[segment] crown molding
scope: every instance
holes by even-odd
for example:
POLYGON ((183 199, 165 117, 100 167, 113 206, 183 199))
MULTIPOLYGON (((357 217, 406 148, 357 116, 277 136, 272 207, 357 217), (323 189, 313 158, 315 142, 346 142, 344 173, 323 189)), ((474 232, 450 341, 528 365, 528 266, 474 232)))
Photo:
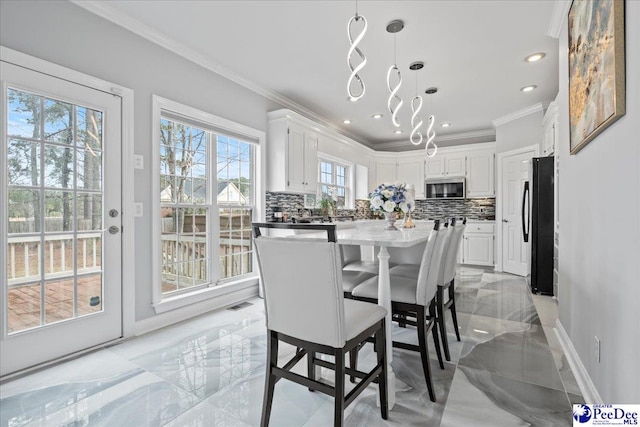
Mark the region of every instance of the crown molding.
MULTIPOLYGON (((444 136, 436 136, 434 141, 439 144, 444 142, 455 143, 461 143, 468 144, 473 143, 490 142, 495 141, 496 134, 495 129, 485 129, 487 130, 474 131, 443 135, 444 136)), ((406 139, 400 140, 392 141, 375 144, 374 150, 379 151, 393 150, 401 148, 405 151, 415 150, 424 148, 424 145, 414 146, 415 145, 408 146, 408 140, 406 139)))
POLYGON ((570 7, 572 3, 572 0, 556 0, 547 33, 548 36, 558 39, 564 22, 568 14, 570 7))
POLYGON ((309 128, 320 134, 324 135, 348 146, 367 153, 368 154, 374 154, 376 150, 371 147, 337 132, 332 128, 330 128, 311 119, 302 115, 295 111, 287 109, 281 109, 273 111, 267 112, 267 117, 269 121, 274 120, 290 120, 309 128))
POLYGON ((68 0, 73 4, 86 10, 160 46, 183 58, 209 70, 284 107, 292 110, 331 129, 337 133, 353 140, 366 147, 371 147, 369 143, 362 141, 360 137, 344 130, 333 124, 325 118, 292 100, 257 83, 179 42, 162 34, 156 30, 129 16, 115 9, 104 1, 96 0, 68 0))
POLYGON ((539 111, 544 111, 546 107, 550 104, 550 101, 547 101, 538 103, 526 108, 514 112, 498 118, 492 121, 494 128, 535 113, 539 111))

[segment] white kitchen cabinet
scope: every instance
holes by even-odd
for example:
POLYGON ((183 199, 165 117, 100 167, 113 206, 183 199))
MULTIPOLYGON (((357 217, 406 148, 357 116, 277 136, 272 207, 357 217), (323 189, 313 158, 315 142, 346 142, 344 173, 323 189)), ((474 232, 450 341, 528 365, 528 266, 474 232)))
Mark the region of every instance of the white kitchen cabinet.
POLYGON ((397 181, 406 183, 408 185, 413 185, 415 189, 415 198, 425 198, 425 187, 424 183, 425 179, 425 174, 424 170, 425 164, 424 160, 406 159, 401 159, 398 161, 397 172, 397 181))
POLYGON ((482 151, 469 151, 467 158, 466 190, 468 198, 489 197, 495 197, 495 154, 493 150, 484 150, 482 151))
POLYGON ((377 160, 377 181, 374 185, 374 188, 383 183, 392 183, 396 182, 396 175, 397 163, 395 159, 393 160, 377 160))
POLYGON ((372 189, 369 188, 369 167, 359 164, 355 164, 355 178, 354 182, 355 186, 355 192, 354 192, 356 200, 363 199, 369 199, 369 194, 372 189))
POLYGON ((268 191, 280 192, 316 193, 318 176, 318 134, 311 129, 286 117, 270 120, 268 126, 268 150, 267 154, 268 174, 268 191))
POLYGON ((424 160, 418 160, 408 157, 404 158, 400 157, 396 159, 379 159, 376 163, 376 183, 372 186, 375 187, 383 183, 393 183, 397 182, 415 186, 415 198, 425 198, 424 177, 424 160))
POLYGON ((463 238, 463 258, 462 263, 467 264, 487 266, 494 266, 494 247, 495 223, 475 223, 469 222, 466 227, 463 238))
POLYGON ((543 119, 544 137, 543 144, 543 156, 551 156, 555 151, 555 145, 558 140, 558 123, 559 119, 558 106, 557 102, 553 101, 548 108, 543 119))
POLYGON ((425 172, 426 178, 457 177, 465 176, 466 170, 466 157, 464 153, 452 153, 442 154, 438 153, 434 158, 427 158, 425 165, 425 172))

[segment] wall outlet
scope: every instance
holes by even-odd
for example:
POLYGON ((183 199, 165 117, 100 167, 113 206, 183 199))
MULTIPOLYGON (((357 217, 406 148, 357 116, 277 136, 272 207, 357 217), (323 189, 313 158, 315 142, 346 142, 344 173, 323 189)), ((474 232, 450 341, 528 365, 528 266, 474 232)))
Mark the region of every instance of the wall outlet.
POLYGON ((595 340, 595 344, 594 349, 596 362, 600 363, 600 341, 598 337, 596 336, 594 336, 595 340))
POLYGON ((142 155, 134 155, 134 168, 137 169, 144 169, 144 159, 142 155))
POLYGON ((134 217, 142 217, 143 215, 143 203, 136 202, 135 204, 134 202, 134 217))

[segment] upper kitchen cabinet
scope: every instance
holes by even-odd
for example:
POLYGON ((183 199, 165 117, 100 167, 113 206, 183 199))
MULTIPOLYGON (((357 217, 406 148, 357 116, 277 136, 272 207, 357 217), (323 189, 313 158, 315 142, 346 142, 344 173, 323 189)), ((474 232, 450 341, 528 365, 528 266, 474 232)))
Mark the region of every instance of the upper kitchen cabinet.
POLYGON ((397 181, 397 177, 396 173, 397 169, 397 159, 378 159, 376 167, 376 183, 374 184, 374 188, 383 183, 392 183, 397 181))
POLYGON ((269 119, 268 128, 267 171, 268 179, 267 190, 275 192, 316 193, 318 177, 318 134, 311 128, 287 115, 283 116, 281 112, 277 111, 268 114, 269 119))
POLYGON ((467 155, 466 191, 468 198, 491 197, 495 197, 495 155, 494 150, 482 150, 480 151, 469 151, 467 155))
POLYGON ((355 178, 354 182, 355 188, 355 200, 369 199, 369 194, 371 190, 369 187, 369 167, 359 164, 355 164, 355 178))
POLYGON ((432 158, 427 158, 425 166, 425 172, 426 178, 458 177, 465 176, 466 171, 465 162, 465 154, 460 152, 454 153, 441 153, 442 149, 432 158))
POLYGON ((397 170, 397 181, 406 183, 408 185, 413 185, 415 188, 415 198, 425 198, 425 187, 424 183, 425 179, 425 161, 423 160, 410 159, 399 159, 397 170))
POLYGON ((555 153, 555 144, 558 139, 559 134, 558 130, 559 114, 557 101, 552 101, 545 114, 543 119, 544 137, 542 151, 544 156, 549 156, 555 153))
POLYGON ((375 186, 384 183, 392 183, 397 182, 415 186, 415 198, 425 198, 424 178, 424 159, 416 160, 415 155, 408 157, 404 153, 401 155, 397 155, 395 159, 383 158, 378 159, 376 163, 376 181, 375 186))

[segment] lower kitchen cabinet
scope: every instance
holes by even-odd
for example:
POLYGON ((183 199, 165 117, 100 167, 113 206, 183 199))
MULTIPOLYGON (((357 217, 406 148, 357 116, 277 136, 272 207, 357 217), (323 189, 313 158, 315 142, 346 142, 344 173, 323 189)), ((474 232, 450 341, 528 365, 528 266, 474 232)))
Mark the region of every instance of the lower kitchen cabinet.
POLYGON ((462 252, 462 263, 467 264, 487 266, 494 266, 494 245, 495 227, 494 223, 468 223, 463 237, 462 252))

